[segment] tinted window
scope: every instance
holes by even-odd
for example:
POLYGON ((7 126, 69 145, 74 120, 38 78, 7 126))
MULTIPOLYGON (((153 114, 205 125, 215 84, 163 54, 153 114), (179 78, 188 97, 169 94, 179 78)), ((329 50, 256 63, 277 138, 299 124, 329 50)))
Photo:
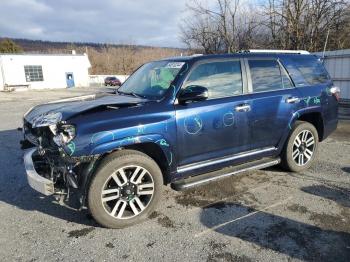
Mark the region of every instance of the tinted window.
POLYGON ((288 77, 285 73, 280 67, 279 63, 275 60, 248 60, 249 65, 252 83, 252 87, 254 92, 260 92, 276 90, 293 87, 290 81, 288 77))
POLYGON ((298 56, 300 57, 291 58, 292 61, 297 70, 301 73, 305 80, 308 84, 318 84, 327 82, 329 79, 329 75, 320 61, 314 57, 310 56, 298 56))
POLYGON ((199 65, 192 71, 190 75, 185 84, 185 87, 193 85, 197 85, 202 86, 207 88, 209 92, 209 98, 215 98, 226 97, 234 95, 242 94, 243 90, 242 76, 241 71, 240 61, 224 61, 222 62, 213 62, 199 65))
POLYGON ((142 66, 128 78, 121 88, 118 89, 118 92, 125 93, 132 93, 140 96, 144 96, 148 98, 153 98, 157 99, 163 96, 165 92, 169 89, 173 81, 181 69, 186 63, 185 62, 171 61, 159 61, 147 63, 142 66))

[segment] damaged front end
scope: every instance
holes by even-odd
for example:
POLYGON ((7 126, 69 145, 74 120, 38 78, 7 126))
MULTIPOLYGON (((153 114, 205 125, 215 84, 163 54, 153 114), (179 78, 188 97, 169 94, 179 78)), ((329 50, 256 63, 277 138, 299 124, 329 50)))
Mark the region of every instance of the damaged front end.
POLYGON ((92 168, 98 157, 99 156, 79 157, 72 157, 67 146, 74 138, 76 134, 75 126, 62 120, 60 113, 51 113, 43 115, 37 117, 30 122, 24 118, 23 130, 24 140, 21 141, 22 149, 26 149, 24 156, 24 162, 29 185, 35 190, 45 195, 56 195, 61 197, 59 198, 68 201, 73 188, 79 193, 80 206, 84 206, 84 197, 86 192, 84 192, 89 174, 92 172, 92 168))

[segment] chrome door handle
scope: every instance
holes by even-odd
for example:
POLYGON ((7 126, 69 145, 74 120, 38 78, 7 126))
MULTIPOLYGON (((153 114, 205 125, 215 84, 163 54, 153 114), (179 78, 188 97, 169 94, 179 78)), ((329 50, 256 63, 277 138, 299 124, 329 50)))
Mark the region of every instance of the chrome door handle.
POLYGON ((290 97, 285 100, 287 104, 288 103, 296 103, 300 101, 301 100, 297 97, 290 97))
POLYGON ((247 112, 251 110, 251 109, 250 105, 246 104, 244 104, 242 105, 236 106, 235 109, 236 112, 247 112))

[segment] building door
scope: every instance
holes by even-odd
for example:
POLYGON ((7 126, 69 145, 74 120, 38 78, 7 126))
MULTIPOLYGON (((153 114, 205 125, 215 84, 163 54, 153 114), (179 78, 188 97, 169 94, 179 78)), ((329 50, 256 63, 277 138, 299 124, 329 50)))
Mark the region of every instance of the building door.
POLYGON ((67 87, 70 88, 75 86, 74 80, 74 76, 72 72, 67 72, 66 75, 66 79, 67 87))

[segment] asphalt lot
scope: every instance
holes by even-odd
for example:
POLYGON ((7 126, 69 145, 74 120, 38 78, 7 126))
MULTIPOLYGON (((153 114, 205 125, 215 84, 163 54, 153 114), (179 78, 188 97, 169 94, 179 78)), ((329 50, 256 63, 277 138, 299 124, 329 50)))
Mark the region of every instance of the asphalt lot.
POLYGON ((320 145, 319 158, 312 168, 302 173, 287 173, 276 167, 261 171, 247 172, 222 181, 183 192, 175 192, 166 188, 161 205, 147 222, 122 230, 112 230, 98 227, 86 211, 79 212, 60 205, 51 198, 45 198, 31 189, 27 184, 19 142, 22 134, 16 130, 21 124, 22 115, 32 106, 46 101, 93 92, 92 88, 67 90, 0 93, 0 261, 7 261, 132 261, 298 261, 350 261, 350 119, 350 108, 342 109, 338 130, 329 138, 320 145))

